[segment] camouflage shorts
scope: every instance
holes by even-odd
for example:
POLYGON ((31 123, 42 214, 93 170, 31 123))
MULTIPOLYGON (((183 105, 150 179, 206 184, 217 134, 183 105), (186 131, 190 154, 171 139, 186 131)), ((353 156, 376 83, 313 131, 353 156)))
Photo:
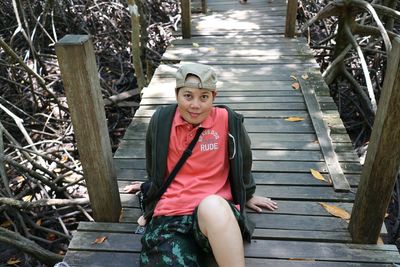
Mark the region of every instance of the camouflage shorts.
MULTIPOLYGON (((208 239, 200 230, 197 218, 197 208, 193 215, 181 216, 164 216, 154 217, 147 226, 146 230, 141 240, 142 246, 142 250, 140 256, 140 266, 150 266, 154 267, 159 266, 183 266, 187 267, 192 266, 205 266, 206 259, 210 256, 211 248, 208 239)), ((230 205, 235 216, 239 221, 240 213, 231 202, 230 205)))

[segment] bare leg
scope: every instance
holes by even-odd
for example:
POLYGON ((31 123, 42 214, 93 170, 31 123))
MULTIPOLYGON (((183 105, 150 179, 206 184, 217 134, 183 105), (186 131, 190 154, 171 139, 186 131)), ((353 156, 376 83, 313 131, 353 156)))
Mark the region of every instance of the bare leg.
POLYGON ((198 221, 201 232, 208 238, 214 255, 217 262, 220 267, 245 267, 244 258, 244 253, 242 236, 236 219, 228 203, 222 197, 215 195, 211 195, 204 199, 200 204, 198 208, 198 221))

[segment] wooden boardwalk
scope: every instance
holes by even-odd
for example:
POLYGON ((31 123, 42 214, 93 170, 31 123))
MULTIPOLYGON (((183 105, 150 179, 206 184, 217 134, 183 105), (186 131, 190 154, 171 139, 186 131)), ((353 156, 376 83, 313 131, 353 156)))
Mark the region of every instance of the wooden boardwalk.
POLYGON ((338 114, 337 109, 321 76, 317 65, 304 39, 287 39, 283 37, 286 9, 284 0, 249 0, 248 5, 240 5, 237 1, 219 0, 208 0, 209 13, 193 15, 192 40, 177 40, 168 49, 149 86, 144 90, 141 104, 115 156, 121 198, 123 209, 119 224, 81 222, 64 260, 72 266, 138 266, 138 256, 141 248, 139 235, 135 235, 136 221, 140 213, 136 196, 123 193, 123 188, 132 181, 145 179, 145 159, 144 143, 146 126, 156 106, 174 103, 174 73, 181 62, 199 62, 212 65, 219 75, 217 103, 226 104, 245 116, 245 124, 252 140, 254 177, 257 183, 257 194, 269 196, 278 202, 280 208, 274 212, 265 211, 261 214, 250 212, 249 217, 256 222, 256 230, 251 244, 245 244, 246 266, 393 266, 400 261, 399 253, 394 245, 352 245, 346 220, 332 216, 321 206, 320 201, 342 208, 350 213, 360 177, 361 166, 338 114), (326 180, 336 171, 343 172, 351 188, 349 192, 335 191, 331 183, 314 179, 309 169, 314 169, 322 173, 326 180), (102 244, 95 244, 94 240, 101 235, 108 238, 102 244), (285 119, 297 116, 305 119, 293 123, 285 119), (295 77, 302 89, 293 89, 292 84, 296 82, 295 77), (330 149, 334 149, 334 155, 329 154, 330 149))

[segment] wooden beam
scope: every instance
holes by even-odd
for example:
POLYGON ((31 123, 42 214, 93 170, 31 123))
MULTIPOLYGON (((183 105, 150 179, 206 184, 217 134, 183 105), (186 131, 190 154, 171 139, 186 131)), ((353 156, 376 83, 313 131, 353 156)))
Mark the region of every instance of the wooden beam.
POLYGON ((182 35, 184 39, 190 39, 191 37, 191 0, 181 0, 182 24, 182 35))
POLYGON ((396 37, 393 41, 393 47, 388 60, 388 64, 383 87, 381 95, 365 162, 349 225, 350 232, 355 243, 376 243, 378 239, 380 231, 391 197, 400 163, 400 128, 398 125, 398 119, 400 115, 400 70, 399 66, 400 62, 400 38, 396 37))
POLYGON ((93 46, 89 36, 85 35, 67 35, 56 44, 56 51, 73 124, 79 152, 93 212, 96 221, 115 222, 119 220, 121 205, 113 162, 111 147, 100 86, 93 46))
POLYGON ((201 0, 202 8, 202 13, 205 14, 207 13, 207 0, 201 0))
POLYGON ((328 131, 328 127, 324 124, 323 116, 318 100, 317 100, 314 87, 316 86, 313 82, 320 77, 320 73, 316 74, 310 72, 306 74, 309 76, 306 80, 299 76, 302 75, 297 75, 307 108, 316 134, 318 138, 319 144, 327 166, 333 185, 335 191, 344 191, 348 192, 350 190, 350 186, 346 178, 340 165, 337 157, 333 147, 333 143, 329 135, 328 131))
POLYGON ((285 37, 289 38, 293 38, 295 35, 296 20, 297 12, 297 0, 287 0, 287 12, 286 16, 285 33, 285 37))
POLYGON ((140 34, 141 30, 140 19, 139 9, 134 0, 128 0, 128 4, 131 17, 131 28, 132 26, 131 37, 132 60, 138 87, 140 93, 145 86, 145 79, 142 65, 141 56, 141 43, 140 34))

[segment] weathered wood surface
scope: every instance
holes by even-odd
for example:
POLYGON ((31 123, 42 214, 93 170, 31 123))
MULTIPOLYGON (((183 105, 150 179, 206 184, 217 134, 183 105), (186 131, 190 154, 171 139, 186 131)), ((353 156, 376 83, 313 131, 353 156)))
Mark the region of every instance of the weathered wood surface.
POLYGON ((292 38, 295 36, 296 28, 297 5, 297 0, 288 0, 287 3, 286 21, 285 26, 285 37, 292 38))
POLYGON ((334 151, 332 142, 329 136, 327 127, 322 118, 322 112, 314 92, 314 86, 313 81, 318 79, 320 74, 312 73, 305 73, 297 75, 298 79, 300 83, 301 87, 308 110, 321 148, 330 176, 332 180, 333 186, 336 191, 350 191, 350 186, 340 166, 335 152, 334 151))
POLYGON ((354 242, 361 243, 375 243, 379 236, 379 226, 384 220, 386 211, 390 201, 392 192, 396 181, 396 176, 399 170, 400 160, 400 129, 398 123, 398 119, 400 115, 400 108, 399 104, 400 100, 400 38, 393 39, 393 47, 388 62, 388 66, 376 116, 367 155, 360 185, 361 194, 358 195, 355 204, 358 210, 354 210, 350 226, 350 230, 354 242))
MULTIPOLYGON (((208 14, 192 14, 192 39, 176 39, 163 57, 164 64, 160 65, 148 87, 143 90, 143 100, 114 157, 117 168, 118 183, 123 210, 118 224, 81 223, 68 251, 66 259, 74 266, 137 266, 140 248, 139 236, 133 234, 140 211, 136 196, 124 193, 123 188, 132 181, 146 179, 144 141, 147 124, 156 107, 174 102, 174 73, 181 62, 196 61, 212 65, 219 75, 217 103, 228 105, 244 115, 251 140, 254 159, 253 168, 258 194, 273 197, 278 203, 280 208, 276 212, 264 211, 260 214, 249 211, 249 215, 257 224, 252 245, 246 245, 246 266, 319 267, 391 266, 400 260, 397 250, 394 246, 370 245, 353 245, 348 230, 348 221, 330 215, 319 203, 327 203, 351 212, 361 173, 361 167, 339 115, 335 104, 329 96, 329 92, 321 77, 314 82, 315 96, 320 106, 321 117, 329 130, 325 135, 329 135, 338 163, 350 185, 350 192, 335 192, 331 183, 318 180, 311 175, 310 168, 320 171, 328 182, 330 174, 302 92, 291 87, 295 81, 291 76, 299 72, 317 72, 318 67, 307 46, 304 38, 283 39, 286 9, 284 0, 265 1, 261 0, 251 0, 245 5, 226 0, 208 0, 208 14), (108 236, 103 244, 91 244, 99 236, 108 236), (285 119, 293 116, 305 118, 298 122, 290 122, 285 119)), ((386 229, 382 228, 381 233, 385 235, 386 229)))
POLYGON ((93 45, 88 35, 67 35, 60 40, 56 46, 56 50, 66 94, 70 110, 82 165, 95 220, 109 222, 117 222, 119 217, 121 207, 116 180, 116 173, 113 164, 112 154, 104 108, 93 45))

